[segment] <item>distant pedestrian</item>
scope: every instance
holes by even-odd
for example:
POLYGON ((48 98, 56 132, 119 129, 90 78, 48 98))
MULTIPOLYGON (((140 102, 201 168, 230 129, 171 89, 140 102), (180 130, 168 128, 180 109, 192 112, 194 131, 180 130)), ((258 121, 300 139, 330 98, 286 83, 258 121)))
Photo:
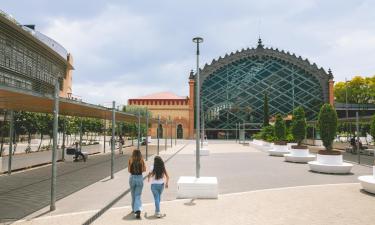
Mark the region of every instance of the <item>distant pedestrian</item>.
POLYGON ((122 151, 124 143, 124 137, 123 139, 122 135, 119 136, 119 142, 118 140, 119 144, 119 153, 122 154, 123 154, 123 151, 122 151))
POLYGON ((165 165, 161 157, 157 156, 155 156, 154 161, 154 165, 152 166, 150 171, 148 175, 148 183, 150 180, 150 178, 152 178, 151 185, 151 190, 154 198, 155 206, 155 216, 159 218, 161 217, 160 208, 160 204, 162 192, 163 192, 164 188, 168 188, 169 176, 165 167, 165 165))
POLYGON ((146 168, 144 160, 140 151, 140 150, 135 149, 137 150, 133 150, 132 155, 128 162, 128 170, 131 175, 129 179, 129 183, 131 191, 132 201, 132 212, 135 213, 136 218, 139 220, 142 209, 142 205, 141 198, 143 186, 143 178, 142 173, 146 171, 146 168))
POLYGON ((79 147, 79 143, 77 142, 75 142, 75 161, 78 161, 79 156, 81 156, 84 162, 86 162, 86 158, 82 152, 81 153, 81 148, 79 147))

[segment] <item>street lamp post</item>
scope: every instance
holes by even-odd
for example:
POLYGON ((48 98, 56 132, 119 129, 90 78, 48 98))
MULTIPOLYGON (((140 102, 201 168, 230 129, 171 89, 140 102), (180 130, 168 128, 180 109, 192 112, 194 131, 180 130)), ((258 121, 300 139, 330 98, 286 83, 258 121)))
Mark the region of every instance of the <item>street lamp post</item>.
POLYGON ((195 96, 196 98, 196 114, 195 112, 196 118, 196 178, 199 178, 200 176, 200 127, 200 84, 199 57, 199 53, 200 55, 199 48, 199 44, 203 42, 203 38, 199 37, 195 37, 194 39, 193 37, 193 42, 196 43, 196 61, 197 65, 196 72, 196 86, 195 84, 196 92, 195 96))

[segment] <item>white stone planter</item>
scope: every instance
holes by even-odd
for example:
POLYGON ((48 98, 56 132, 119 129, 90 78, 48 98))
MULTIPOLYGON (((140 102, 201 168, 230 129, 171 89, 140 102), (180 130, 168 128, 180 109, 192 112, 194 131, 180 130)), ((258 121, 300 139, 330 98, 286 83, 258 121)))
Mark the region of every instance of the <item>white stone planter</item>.
MULTIPOLYGON (((207 147, 202 147, 204 148, 200 148, 200 156, 207 156, 211 153, 210 152, 207 147)), ((196 150, 194 150, 194 156, 196 154, 196 150)))
POLYGON ((297 143, 287 143, 288 149, 291 150, 292 149, 291 146, 293 145, 297 145, 297 143))
POLYGON ((201 178, 191 177, 181 176, 178 181, 177 184, 177 198, 185 198, 194 199, 198 198, 209 199, 213 198, 214 199, 218 198, 218 181, 216 177, 199 177, 201 178))
POLYGON ((358 177, 359 182, 360 180, 361 185, 364 190, 373 194, 375 194, 375 166, 373 166, 373 173, 372 177, 371 175, 362 176, 358 177))
POLYGON ((0 157, 0 173, 2 173, 4 171, 2 167, 2 165, 3 157, 0 157))
POLYGON ((285 160, 289 162, 304 163, 308 163, 306 162, 312 161, 315 159, 315 155, 309 154, 309 149, 295 149, 291 148, 289 154, 285 154, 285 160))
POLYGON ((342 155, 327 155, 317 154, 317 160, 315 161, 308 162, 309 165, 311 170, 317 172, 325 173, 340 174, 345 174, 350 173, 351 169, 353 166, 353 164, 343 162, 343 160, 342 155))
POLYGON ((285 155, 283 154, 287 154, 289 153, 288 146, 286 145, 278 145, 274 144, 272 150, 271 148, 268 152, 270 156, 275 156, 282 157, 285 155))

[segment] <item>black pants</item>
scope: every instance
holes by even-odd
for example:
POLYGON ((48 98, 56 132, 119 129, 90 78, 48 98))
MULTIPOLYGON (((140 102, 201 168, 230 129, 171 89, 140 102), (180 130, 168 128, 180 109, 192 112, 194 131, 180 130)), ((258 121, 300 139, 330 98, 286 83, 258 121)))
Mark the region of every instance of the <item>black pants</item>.
POLYGON ((83 160, 86 161, 86 159, 84 155, 81 151, 76 151, 75 154, 75 160, 78 160, 78 157, 81 156, 82 156, 83 160))

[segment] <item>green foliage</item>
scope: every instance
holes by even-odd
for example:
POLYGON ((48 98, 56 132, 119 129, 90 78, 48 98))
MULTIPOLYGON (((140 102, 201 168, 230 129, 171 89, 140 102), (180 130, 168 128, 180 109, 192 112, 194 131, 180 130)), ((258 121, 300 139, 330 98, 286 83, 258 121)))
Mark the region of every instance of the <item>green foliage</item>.
POLYGON ((274 133, 274 127, 270 125, 268 126, 262 127, 261 132, 260 130, 259 135, 260 139, 271 142, 275 140, 274 133))
POLYGON ((267 93, 264 93, 264 98, 263 117, 264 117, 263 120, 263 127, 265 127, 269 125, 269 108, 268 97, 267 93))
POLYGON ((275 128, 275 137, 276 141, 285 141, 286 139, 286 127, 285 122, 280 114, 278 114, 276 115, 275 128))
POLYGON ((286 141, 292 143, 290 142, 295 142, 295 140, 294 136, 290 133, 289 132, 286 136, 286 141))
POLYGON ((318 117, 318 125, 321 137, 323 144, 328 151, 332 150, 332 144, 334 139, 336 135, 337 127, 337 115, 336 111, 331 105, 326 103, 321 108, 318 117))
POLYGON ((374 114, 371 121, 370 128, 370 134, 375 142, 375 114, 374 114))
POLYGON ((293 117, 292 121, 291 130, 293 136, 295 140, 298 144, 300 146, 302 142, 306 135, 306 121, 304 109, 302 107, 298 107, 294 109, 293 113, 293 117))
POLYGON ((367 77, 355 76, 353 79, 347 82, 337 82, 334 87, 335 101, 338 102, 345 103, 347 96, 348 103, 365 104, 370 103, 375 101, 375 76, 371 77, 367 77))

